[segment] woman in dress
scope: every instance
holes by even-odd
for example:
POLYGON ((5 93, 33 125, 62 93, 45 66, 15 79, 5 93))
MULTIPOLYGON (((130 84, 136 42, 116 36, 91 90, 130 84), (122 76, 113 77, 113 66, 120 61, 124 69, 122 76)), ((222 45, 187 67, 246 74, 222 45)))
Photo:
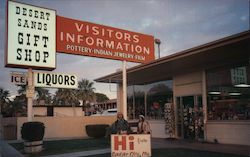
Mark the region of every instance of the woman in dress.
POLYGON ((144 119, 146 118, 142 115, 139 115, 138 130, 138 134, 151 134, 151 131, 149 122, 144 119))

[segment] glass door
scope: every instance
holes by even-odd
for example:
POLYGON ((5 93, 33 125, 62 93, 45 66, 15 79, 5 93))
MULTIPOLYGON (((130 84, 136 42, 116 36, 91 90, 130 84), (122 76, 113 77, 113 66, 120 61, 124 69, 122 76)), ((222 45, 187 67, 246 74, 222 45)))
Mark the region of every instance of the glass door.
POLYGON ((194 108, 194 96, 184 96, 186 97, 182 97, 182 104, 183 120, 183 133, 184 139, 194 139, 195 137, 195 130, 194 121, 195 117, 194 108))
POLYGON ((203 138, 204 134, 203 119, 202 100, 202 98, 199 94, 198 96, 189 96, 177 97, 177 129, 178 137, 180 137, 186 139, 199 140, 197 139, 203 138))

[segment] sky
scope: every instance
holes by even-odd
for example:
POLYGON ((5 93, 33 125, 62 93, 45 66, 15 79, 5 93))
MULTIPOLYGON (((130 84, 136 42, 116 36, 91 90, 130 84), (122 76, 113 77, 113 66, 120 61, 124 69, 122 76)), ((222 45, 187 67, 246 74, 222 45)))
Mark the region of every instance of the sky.
MULTIPOLYGON (((250 0, 17 0, 15 1, 56 10, 57 15, 75 19, 118 28, 140 33, 152 35, 161 40, 160 50, 162 57, 172 54, 219 39, 248 30, 250 29, 249 23, 250 5, 250 0)), ((107 75, 116 71, 122 67, 122 62, 108 59, 72 55, 57 53, 57 67, 53 72, 76 74, 79 80, 85 78, 92 81, 97 78, 107 75)), ((0 87, 10 91, 11 96, 16 94, 16 86, 10 83, 10 71, 22 71, 26 72, 28 70, 22 69, 6 68, 4 62, 6 38, 5 40, 6 10, 6 0, 0 0, 0 87)), ((97 92, 106 94, 110 98, 116 98, 116 85, 112 84, 99 83, 95 82, 94 86, 97 92)), ((136 63, 128 63, 128 68, 137 65, 136 63)), ((155 45, 155 55, 158 59, 157 48, 155 45)), ((55 92, 54 88, 51 92, 55 92)))

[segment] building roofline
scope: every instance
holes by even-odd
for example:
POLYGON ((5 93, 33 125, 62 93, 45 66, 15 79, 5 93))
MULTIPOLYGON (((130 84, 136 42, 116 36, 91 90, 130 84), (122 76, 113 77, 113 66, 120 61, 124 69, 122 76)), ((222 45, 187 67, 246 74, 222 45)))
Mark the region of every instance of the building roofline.
MULTIPOLYGON (((135 71, 143 69, 157 65, 171 61, 179 58, 186 57, 191 55, 200 53, 207 50, 216 48, 225 45, 233 43, 246 39, 250 38, 250 30, 246 31, 236 34, 220 39, 214 41, 198 46, 172 54, 155 60, 145 64, 141 64, 127 69, 127 73, 135 72, 135 71)), ((94 81, 100 82, 104 82, 111 83, 111 82, 104 81, 109 79, 107 78, 114 78, 120 76, 122 73, 122 71, 119 71, 114 73, 95 79, 94 81)))

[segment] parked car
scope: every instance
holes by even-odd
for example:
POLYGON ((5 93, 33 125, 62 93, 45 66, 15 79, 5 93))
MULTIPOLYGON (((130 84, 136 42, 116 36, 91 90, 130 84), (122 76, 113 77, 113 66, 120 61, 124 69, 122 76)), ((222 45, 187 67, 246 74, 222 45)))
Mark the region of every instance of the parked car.
POLYGON ((98 113, 90 115, 92 116, 113 116, 117 115, 117 108, 113 108, 114 109, 103 110, 105 111, 98 113))

